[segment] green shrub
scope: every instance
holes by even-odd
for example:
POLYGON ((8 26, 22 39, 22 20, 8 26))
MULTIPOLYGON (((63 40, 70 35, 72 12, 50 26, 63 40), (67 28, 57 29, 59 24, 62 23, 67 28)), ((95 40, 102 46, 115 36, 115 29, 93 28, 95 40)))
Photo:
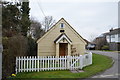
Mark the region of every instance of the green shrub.
POLYGON ((23 56, 27 55, 28 42, 27 38, 19 34, 18 34, 16 35, 15 35, 11 37, 4 37, 2 38, 3 42, 3 48, 2 61, 3 61, 2 64, 2 78, 4 79, 11 75, 12 74, 16 73, 15 72, 15 57, 18 56, 23 56))
POLYGON ((105 45, 100 49, 105 50, 109 50, 109 46, 105 45))

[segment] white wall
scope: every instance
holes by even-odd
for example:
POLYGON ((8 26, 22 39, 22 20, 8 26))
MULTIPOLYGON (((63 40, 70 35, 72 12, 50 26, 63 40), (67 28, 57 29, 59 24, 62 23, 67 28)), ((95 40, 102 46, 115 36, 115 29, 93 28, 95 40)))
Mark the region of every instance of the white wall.
POLYGON ((106 37, 107 42, 110 42, 110 36, 108 34, 106 37))
POLYGON ((111 36, 111 42, 120 42, 120 36, 117 35, 119 34, 113 34, 115 35, 108 36, 110 35, 106 36, 107 42, 110 42, 110 38, 111 36), (113 38, 113 36, 114 36, 114 37, 113 38))

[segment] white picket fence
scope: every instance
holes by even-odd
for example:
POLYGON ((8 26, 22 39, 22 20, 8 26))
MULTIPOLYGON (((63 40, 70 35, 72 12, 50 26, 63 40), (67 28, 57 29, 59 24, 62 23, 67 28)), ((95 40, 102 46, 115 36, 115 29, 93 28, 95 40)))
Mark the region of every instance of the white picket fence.
POLYGON ((38 71, 53 70, 59 70, 74 69, 82 69, 82 68, 91 64, 92 64, 92 54, 91 52, 89 53, 84 55, 76 56, 61 56, 57 57, 53 56, 29 56, 31 57, 26 56, 16 57, 16 74, 19 72, 28 72, 35 71, 40 72, 38 71))

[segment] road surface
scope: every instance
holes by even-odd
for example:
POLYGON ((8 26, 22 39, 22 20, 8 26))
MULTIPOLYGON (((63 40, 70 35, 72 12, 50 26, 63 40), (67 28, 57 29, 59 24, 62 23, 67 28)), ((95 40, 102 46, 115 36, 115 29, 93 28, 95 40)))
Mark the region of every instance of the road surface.
POLYGON ((120 77, 120 74, 118 73, 118 62, 120 62, 120 59, 119 58, 120 58, 120 53, 117 53, 117 52, 110 52, 110 51, 96 51, 96 50, 93 51, 93 50, 88 50, 87 52, 92 52, 92 53, 101 54, 101 55, 105 55, 112 58, 113 59, 114 63, 112 67, 103 72, 102 72, 96 75, 92 76, 92 78, 119 78, 120 77), (119 56, 119 58, 118 57, 119 56), (119 61, 118 61, 119 60, 119 61))

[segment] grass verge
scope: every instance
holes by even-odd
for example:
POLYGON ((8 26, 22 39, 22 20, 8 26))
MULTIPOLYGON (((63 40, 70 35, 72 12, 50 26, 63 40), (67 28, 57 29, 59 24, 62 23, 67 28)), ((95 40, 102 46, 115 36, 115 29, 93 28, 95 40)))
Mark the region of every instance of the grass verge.
POLYGON ((97 54, 93 54, 93 64, 84 68, 83 67, 84 72, 78 73, 72 73, 68 70, 60 71, 49 71, 35 72, 26 72, 18 73, 15 78, 86 78, 96 74, 109 68, 112 66, 112 59, 106 56, 101 55, 97 54))

